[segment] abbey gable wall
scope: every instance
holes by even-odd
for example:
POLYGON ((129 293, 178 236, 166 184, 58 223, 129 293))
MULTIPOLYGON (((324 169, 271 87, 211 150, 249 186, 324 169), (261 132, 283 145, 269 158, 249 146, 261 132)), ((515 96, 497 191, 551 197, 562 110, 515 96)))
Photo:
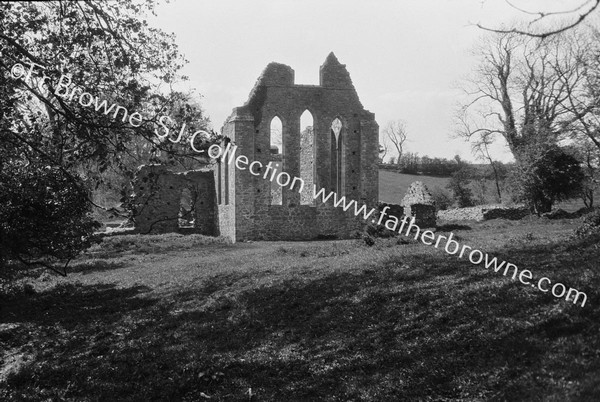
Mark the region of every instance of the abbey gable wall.
MULTIPOLYGON (((305 182, 314 183, 317 189, 323 188, 372 207, 376 205, 378 194, 378 126, 372 113, 363 108, 345 66, 331 53, 320 67, 320 85, 295 85, 294 72, 288 65, 270 63, 262 73, 243 106, 235 108, 223 127, 222 133, 230 137, 238 147, 237 153, 295 177, 306 178, 305 182), (300 133, 300 116, 307 111, 312 115, 313 123, 310 134, 300 133), (280 120, 282 143, 279 147, 272 144, 272 123, 274 119, 280 120)), ((281 240, 314 239, 320 237, 347 238, 364 223, 351 213, 313 199, 313 187, 307 184, 301 194, 297 188, 277 188, 278 184, 221 162, 215 171, 218 195, 218 212, 220 233, 237 241, 254 239, 281 240)))

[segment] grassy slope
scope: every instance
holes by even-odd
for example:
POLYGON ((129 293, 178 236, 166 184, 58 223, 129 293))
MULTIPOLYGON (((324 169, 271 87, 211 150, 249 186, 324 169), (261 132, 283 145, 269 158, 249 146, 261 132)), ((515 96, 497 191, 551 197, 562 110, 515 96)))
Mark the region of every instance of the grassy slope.
POLYGON ((14 370, 0 386, 0 399, 95 400, 203 400, 201 391, 217 400, 247 400, 250 387, 257 400, 290 401, 325 400, 502 400, 592 400, 600 398, 600 275, 598 270, 599 244, 566 241, 575 222, 534 220, 514 222, 492 221, 453 231, 460 241, 498 255, 533 272, 587 292, 589 298, 585 308, 562 301, 419 243, 400 246, 384 239, 371 249, 358 241, 343 241, 282 243, 272 242, 203 245, 199 236, 116 236, 75 264, 75 272, 66 279, 52 277, 40 283, 37 295, 4 302, 0 311, 0 350, 8 350, 14 370))
POLYGON ((441 188, 445 188, 449 178, 398 173, 386 170, 379 170, 379 200, 383 202, 399 204, 404 196, 407 190, 412 183, 416 181, 422 181, 430 190, 437 186, 441 188))
MULTIPOLYGON (((386 170, 379 170, 379 200, 384 202, 400 204, 409 186, 415 181, 421 181, 431 190, 436 187, 446 189, 449 178, 431 176, 404 174, 386 170)), ((569 212, 574 212, 584 207, 583 201, 578 198, 559 203, 554 207, 563 209, 569 212)), ((494 189, 494 185, 491 180, 488 185, 487 193, 491 204, 496 202, 491 200, 495 197, 494 189)), ((596 193, 596 199, 600 201, 600 187, 596 193)), ((509 195, 503 193, 503 198, 509 195)), ((472 183, 472 187, 476 186, 472 183)))

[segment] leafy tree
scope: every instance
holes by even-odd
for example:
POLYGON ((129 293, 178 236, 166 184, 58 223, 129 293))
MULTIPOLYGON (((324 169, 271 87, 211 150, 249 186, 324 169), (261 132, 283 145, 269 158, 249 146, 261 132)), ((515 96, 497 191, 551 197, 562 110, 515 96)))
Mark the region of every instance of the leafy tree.
POLYGON ((472 190, 469 187, 471 176, 470 168, 464 167, 453 173, 446 187, 452 191, 453 197, 456 204, 459 208, 474 206, 472 190))
POLYGON ((582 182, 581 197, 585 206, 590 209, 594 207, 595 198, 595 194, 598 188, 600 188, 600 156, 597 152, 593 153, 589 151, 583 156, 584 160, 584 171, 585 177, 583 183, 582 182))
MULTIPOLYGON (((187 99, 180 94, 164 91, 180 79, 178 72, 185 61, 179 53, 172 36, 149 26, 144 16, 154 10, 154 2, 145 2, 84 0, 77 2, 56 1, 48 2, 4 2, 0 3, 0 153, 0 177, 7 201, 22 202, 22 209, 13 206, 12 214, 26 213, 26 209, 46 203, 55 205, 47 221, 36 215, 29 223, 31 242, 13 242, 7 255, 31 262, 46 254, 52 258, 67 259, 88 244, 92 228, 84 213, 90 206, 90 187, 103 179, 101 174, 92 174, 91 165, 103 174, 110 167, 125 168, 143 138, 147 146, 144 152, 181 157, 199 156, 188 147, 176 142, 178 130, 172 130, 169 136, 157 136, 165 133, 159 117, 176 114, 188 116, 195 115, 187 99), (123 107, 116 112, 105 113, 99 108, 84 105, 93 97, 108 106, 113 104, 123 107), (49 247, 34 246, 62 236, 73 240, 54 243, 49 247), (59 215, 64 214, 67 225, 48 223, 59 215), (46 189, 38 184, 42 178, 50 183, 46 189), (12 186, 11 178, 26 185, 12 186), (65 253, 59 253, 57 244, 65 246, 65 253), (141 118, 130 120, 136 111, 141 118), (51 183, 62 183, 64 189, 51 183), (81 204, 75 209, 75 199, 81 204), (82 92, 90 93, 86 99, 82 92)), ((15 233, 17 218, 4 214, 0 226, 5 233, 15 233)))
POLYGON ((83 185, 67 175, 60 169, 42 165, 30 166, 11 164, 3 166, 0 172, 0 243, 0 266, 10 260, 16 260, 28 265, 40 264, 62 274, 67 272, 56 269, 51 263, 64 260, 69 261, 91 244, 91 235, 100 225, 88 216, 89 204, 80 202, 87 196, 82 193, 83 185))
POLYGON ((552 179, 563 180, 553 168, 554 164, 566 163, 566 159, 559 158, 557 149, 562 140, 569 140, 578 143, 590 141, 600 148, 600 126, 597 114, 597 105, 600 98, 597 84, 600 68, 600 50, 594 33, 589 30, 573 30, 541 40, 514 33, 496 34, 486 38, 478 49, 481 61, 467 91, 465 102, 459 113, 459 134, 471 141, 475 150, 494 167, 493 160, 487 152, 487 147, 497 136, 504 138, 518 165, 514 182, 517 195, 528 203, 535 212, 547 212, 554 202, 571 195, 570 190, 575 184, 565 188, 565 194, 553 190, 552 179), (552 175, 544 178, 541 174, 552 175))
POLYGON ((527 203, 532 211, 539 214, 551 211, 553 204, 557 202, 576 197, 580 194, 585 175, 578 160, 557 146, 553 146, 543 149, 532 149, 527 160, 516 166, 512 173, 512 181, 515 200, 527 203))
POLYGON ((397 162, 400 167, 401 171, 408 174, 414 174, 418 173, 419 169, 420 161, 421 158, 415 153, 408 152, 408 153, 403 154, 402 158, 399 160, 397 162))
POLYGON ((446 210, 452 206, 453 202, 453 198, 451 194, 447 190, 443 189, 438 186, 432 187, 431 193, 435 201, 435 205, 437 210, 446 210))
POLYGON ((574 142, 564 149, 567 152, 579 161, 580 161, 584 176, 582 184, 580 196, 586 207, 590 209, 594 207, 596 191, 600 188, 600 149, 599 151, 592 142, 574 142))

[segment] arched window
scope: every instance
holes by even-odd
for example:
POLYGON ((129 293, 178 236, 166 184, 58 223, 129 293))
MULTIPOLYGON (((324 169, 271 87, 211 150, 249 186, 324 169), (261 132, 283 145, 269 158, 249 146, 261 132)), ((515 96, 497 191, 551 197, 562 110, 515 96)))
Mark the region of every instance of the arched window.
POLYGON ((270 129, 270 152, 275 155, 279 154, 283 154, 283 126, 281 120, 276 116, 271 120, 270 129))
MULTIPOLYGON (((283 171, 283 124, 279 117, 275 116, 271 121, 270 128, 270 160, 268 165, 270 169, 269 170, 268 178, 277 177, 277 173, 273 175, 272 172, 279 172, 283 171)), ((282 205, 283 198, 282 195, 282 188, 274 180, 270 182, 270 201, 271 205, 282 205)))
MULTIPOLYGON (((313 205, 314 203, 313 195, 314 175, 314 153, 314 120, 310 110, 305 110, 300 118, 300 179, 302 179, 303 187, 300 196, 300 205, 313 205)), ((297 191, 300 189, 292 189, 297 191)))
POLYGON ((331 125, 331 184, 332 190, 339 194, 340 196, 345 195, 345 160, 343 134, 343 124, 339 118, 335 118, 331 125))

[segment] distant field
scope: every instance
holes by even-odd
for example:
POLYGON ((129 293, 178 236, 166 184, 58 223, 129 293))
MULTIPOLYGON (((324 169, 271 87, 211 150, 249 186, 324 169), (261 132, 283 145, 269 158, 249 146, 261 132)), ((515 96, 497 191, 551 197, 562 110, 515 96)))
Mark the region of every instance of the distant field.
MULTIPOLYGON (((399 204, 404 196, 409 186, 416 181, 421 181, 431 190, 436 187, 445 189, 449 179, 450 178, 421 175, 407 174, 399 173, 387 170, 379 170, 379 200, 383 202, 399 204)), ((556 204, 555 208, 560 208, 570 212, 576 211, 584 207, 584 202, 578 198, 556 204)), ((494 196, 494 185, 492 181, 487 183, 486 195, 489 203, 495 203, 494 196)), ((474 195, 478 194, 474 183, 470 186, 474 191, 474 195)), ((600 200, 600 189, 596 194, 596 200, 600 200)), ((508 199, 508 195, 503 192, 503 198, 508 199)))
POLYGON ((386 170, 379 170, 379 200, 383 202, 399 204, 411 184, 416 181, 421 181, 431 190, 435 187, 445 188, 449 178, 429 176, 398 173, 386 170))

